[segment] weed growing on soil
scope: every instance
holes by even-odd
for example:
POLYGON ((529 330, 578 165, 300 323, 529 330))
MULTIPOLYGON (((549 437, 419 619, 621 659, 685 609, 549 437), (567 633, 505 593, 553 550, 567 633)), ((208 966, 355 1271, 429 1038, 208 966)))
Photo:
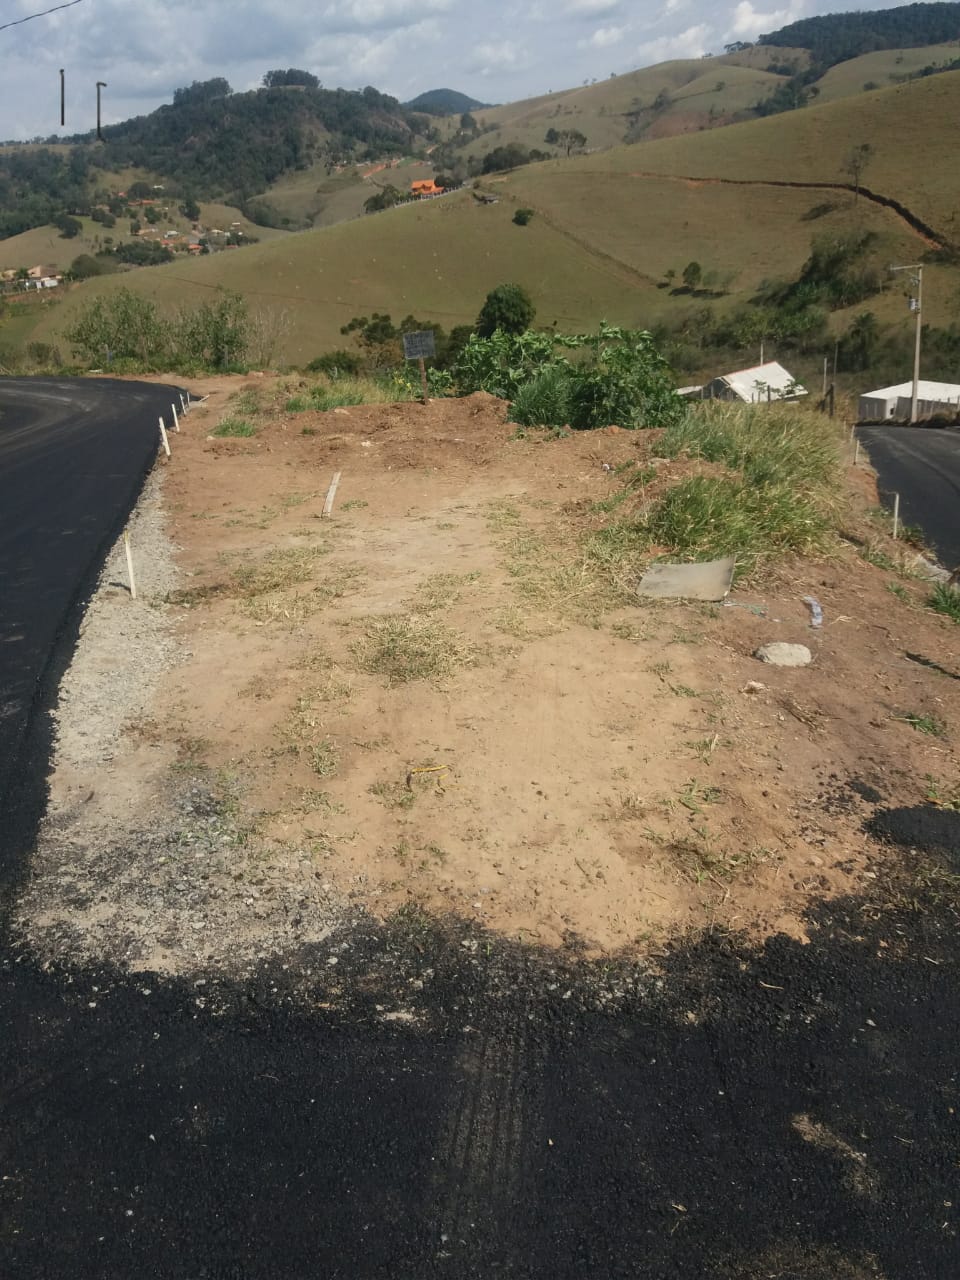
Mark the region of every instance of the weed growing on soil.
POLYGON ((951 585, 946 583, 938 583, 927 599, 928 606, 935 611, 950 618, 956 623, 960 623, 960 592, 951 585))
POLYGON ((418 680, 441 680, 450 676, 459 668, 476 664, 480 656, 479 651, 460 634, 445 626, 432 617, 419 614, 395 614, 366 620, 363 635, 350 647, 359 669, 365 673, 383 676, 393 685, 418 680))
POLYGON ((311 745, 309 749, 309 756, 312 769, 321 778, 331 776, 337 772, 340 762, 340 751, 336 744, 330 739, 325 739, 311 745))
POLYGON ((774 855, 767 849, 759 846, 735 852, 710 847, 706 839, 697 840, 683 839, 671 842, 668 847, 676 858, 683 872, 699 885, 710 879, 718 883, 727 883, 769 861, 774 855))
POLYGON ((960 785, 954 784, 945 784, 937 780, 932 774, 926 775, 927 789, 925 797, 927 801, 939 807, 954 810, 960 810, 960 785))
POLYGON ((260 388, 248 388, 234 394, 230 399, 229 403, 237 414, 247 417, 259 414, 263 410, 260 388))
POLYGON ((224 417, 211 434, 216 437, 229 437, 246 438, 253 437, 256 433, 256 426, 249 419, 233 416, 224 417))
POLYGON ((946 725, 944 721, 935 715, 927 714, 908 713, 903 715, 892 717, 898 721, 908 724, 922 734, 942 738, 946 736, 946 725))
POLYGON ((286 592, 276 591, 258 594, 243 600, 240 607, 245 615, 260 623, 297 623, 301 622, 335 599, 339 599, 356 586, 361 575, 358 569, 348 566, 340 566, 335 570, 324 575, 323 579, 313 584, 307 592, 290 595, 286 592))
POLYGON ((900 600, 905 603, 909 603, 909 595, 905 587, 898 583, 886 583, 888 590, 900 600))
POLYGON ((869 541, 857 549, 860 557, 870 564, 887 572, 898 572, 898 567, 889 555, 874 541, 869 541))
POLYGON ((281 591, 307 582, 313 574, 317 558, 326 553, 327 548, 313 547, 289 547, 272 550, 258 561, 238 567, 231 576, 235 595, 250 598, 270 592, 281 591))
POLYGON ((447 608, 458 601, 462 594, 463 587, 478 580, 480 576, 479 571, 464 575, 446 573, 439 573, 429 576, 418 585, 412 604, 416 613, 428 613, 447 608))
POLYGON ((413 806, 416 796, 414 790, 401 782, 391 781, 381 781, 371 785, 368 790, 382 802, 386 808, 408 810, 413 806))

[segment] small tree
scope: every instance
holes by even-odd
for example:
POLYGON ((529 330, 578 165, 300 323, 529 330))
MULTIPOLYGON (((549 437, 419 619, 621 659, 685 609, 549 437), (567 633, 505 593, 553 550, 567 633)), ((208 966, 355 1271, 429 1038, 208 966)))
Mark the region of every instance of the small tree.
POLYGON ((684 269, 682 275, 682 279, 685 286, 691 290, 696 290, 700 283, 702 278, 702 269, 700 264, 696 261, 691 261, 684 269))
POLYGON ((82 232, 82 224, 78 219, 66 214, 62 214, 55 221, 54 225, 59 229, 61 237, 67 239, 74 238, 82 232))
POLYGON ((192 195, 188 195, 184 199, 180 206, 180 210, 184 217, 193 222, 197 221, 200 217, 201 212, 199 204, 192 195))
POLYGON ((514 224, 521 226, 527 226, 534 215, 535 210, 525 207, 521 207, 516 210, 512 220, 514 224))
POLYGON ((475 328, 479 337, 489 337, 498 329, 508 334, 516 335, 524 332, 530 327, 536 314, 534 305, 529 295, 521 286, 514 284, 503 284, 492 290, 487 296, 478 316, 475 328))
POLYGON ((855 205, 858 201, 862 177, 873 156, 873 149, 871 143, 862 143, 853 147, 846 157, 843 167, 843 172, 849 176, 854 185, 855 205))

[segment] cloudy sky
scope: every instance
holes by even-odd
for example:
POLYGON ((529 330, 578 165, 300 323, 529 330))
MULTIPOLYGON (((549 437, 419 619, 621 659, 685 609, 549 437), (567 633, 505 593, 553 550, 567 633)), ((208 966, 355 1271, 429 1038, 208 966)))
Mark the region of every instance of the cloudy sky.
MULTIPOLYGON (((673 58, 698 56, 737 39, 748 40, 803 16, 855 7, 829 0, 787 0, 781 9, 771 0, 664 0, 663 5, 644 0, 486 0, 254 0, 82 0, 65 10, 0 30, 0 138, 25 138, 59 132, 59 67, 67 72, 67 133, 84 131, 95 123, 95 81, 103 80, 104 123, 147 112, 170 98, 174 89, 198 79, 225 76, 236 90, 256 87, 266 69, 294 66, 311 70, 329 87, 361 88, 368 83, 405 100, 428 88, 451 87, 490 103, 513 100, 673 58)), ((48 7, 53 0, 2 0, 0 26, 48 7)), ((880 0, 869 7, 890 7, 880 0)))

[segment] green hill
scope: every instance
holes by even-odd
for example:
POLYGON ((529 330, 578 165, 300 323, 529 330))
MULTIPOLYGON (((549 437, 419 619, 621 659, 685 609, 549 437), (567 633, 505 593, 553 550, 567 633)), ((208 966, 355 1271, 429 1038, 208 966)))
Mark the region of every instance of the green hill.
POLYGON ((471 112, 489 105, 457 91, 449 89, 434 89, 422 93, 404 105, 406 110, 440 116, 461 114, 471 112))

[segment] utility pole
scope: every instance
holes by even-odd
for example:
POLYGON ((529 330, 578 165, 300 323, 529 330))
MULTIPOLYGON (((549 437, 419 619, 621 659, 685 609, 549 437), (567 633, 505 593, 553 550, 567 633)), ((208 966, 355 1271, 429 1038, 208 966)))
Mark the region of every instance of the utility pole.
POLYGON ((914 312, 916 321, 912 394, 911 401, 911 423, 916 424, 918 416, 919 381, 922 326, 922 265, 913 264, 902 266, 890 266, 891 273, 904 272, 911 272, 910 281, 916 288, 916 296, 910 298, 910 309, 914 312))
POLYGON ((104 135, 100 131, 100 92, 101 88, 106 88, 106 81, 97 81, 97 138, 100 142, 104 141, 104 135))

